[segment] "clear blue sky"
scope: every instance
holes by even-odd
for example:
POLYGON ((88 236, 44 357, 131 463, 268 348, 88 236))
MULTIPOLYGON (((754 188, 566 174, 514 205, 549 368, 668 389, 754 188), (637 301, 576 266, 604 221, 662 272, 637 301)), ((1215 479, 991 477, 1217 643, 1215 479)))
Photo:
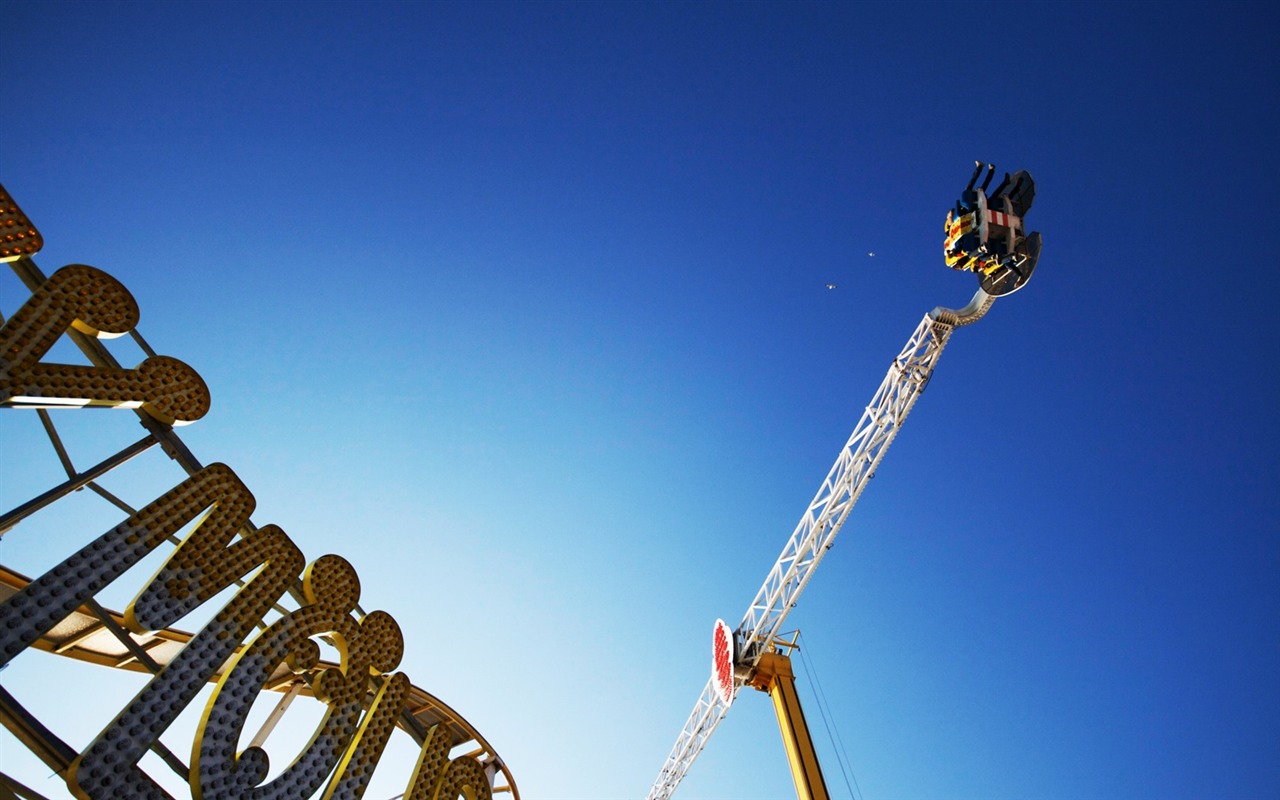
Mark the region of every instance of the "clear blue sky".
MULTIPOLYGON (((902 343, 930 307, 965 303, 975 283, 941 263, 942 220, 978 158, 1034 173, 1039 193, 1029 219, 1046 244, 1035 281, 952 338, 931 384, 791 619, 802 631, 865 800, 1280 797, 1280 552, 1276 329, 1280 14, 1265 3, 569 4, 284 3, 158 4, 8 2, 0 35, 6 119, 0 142, 0 179, 46 235, 43 269, 84 262, 114 274, 138 297, 149 342, 196 367, 213 389, 213 411, 181 434, 203 460, 228 462, 258 495, 257 523, 279 523, 309 556, 346 554, 364 579, 364 606, 392 612, 410 640, 403 669, 473 721, 511 765, 526 799, 633 798, 645 795, 708 676, 711 623, 740 617, 902 343)), ((786 798, 792 787, 767 698, 744 693, 680 789, 680 800, 786 798)), ((119 518, 84 498, 87 529, 34 521, 4 537, 0 560, 35 575, 119 518)), ((6 509, 57 480, 33 415, 0 412, 6 509)), ((0 678, 19 698, 42 697, 75 745, 96 733, 52 683, 53 657, 24 658, 0 678)), ((4 768, 53 798, 60 790, 3 735, 4 768)), ((820 732, 832 793, 848 796, 834 757, 820 732)), ((9 275, 0 282, 0 309, 8 316, 22 295, 9 275)))

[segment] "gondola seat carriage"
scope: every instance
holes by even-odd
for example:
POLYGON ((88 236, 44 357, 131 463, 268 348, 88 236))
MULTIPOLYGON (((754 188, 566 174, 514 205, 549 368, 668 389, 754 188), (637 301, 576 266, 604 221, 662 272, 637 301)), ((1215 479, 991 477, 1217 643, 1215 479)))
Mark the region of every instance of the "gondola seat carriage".
POLYGON ((1022 288, 1031 277, 1040 256, 1041 238, 1039 232, 1025 233, 1024 218, 1034 199, 1035 189, 1033 177, 1023 169, 1012 175, 1006 173, 1000 185, 988 196, 987 190, 995 171, 994 165, 986 165, 986 176, 980 186, 975 186, 985 167, 978 162, 972 177, 954 208, 949 211, 946 219, 944 252, 947 265, 954 269, 971 271, 978 274, 981 288, 991 296, 1003 296, 1022 288))

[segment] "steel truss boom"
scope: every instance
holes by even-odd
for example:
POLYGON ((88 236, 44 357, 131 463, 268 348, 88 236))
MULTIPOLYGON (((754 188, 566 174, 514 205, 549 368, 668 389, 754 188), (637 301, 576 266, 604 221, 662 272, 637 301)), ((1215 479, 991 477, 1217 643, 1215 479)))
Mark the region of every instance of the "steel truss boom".
MULTIPOLYGON (((734 690, 735 697, 773 640, 781 633, 784 621, 834 540, 931 376, 953 329, 979 320, 996 299, 979 289, 969 304, 958 310, 939 307, 926 314, 890 367, 884 379, 735 631, 738 667, 734 690)), ((670 797, 728 710, 709 680, 649 793, 648 800, 665 800, 670 797)))

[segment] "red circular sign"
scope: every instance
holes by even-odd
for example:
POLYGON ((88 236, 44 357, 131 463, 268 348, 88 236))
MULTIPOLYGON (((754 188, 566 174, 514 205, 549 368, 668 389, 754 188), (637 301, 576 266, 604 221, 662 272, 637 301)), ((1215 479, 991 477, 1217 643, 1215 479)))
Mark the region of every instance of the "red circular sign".
POLYGON ((726 706, 732 703, 734 693, 734 664, 735 660, 734 633, 723 620, 717 620, 713 632, 712 673, 712 682, 718 697, 726 706))

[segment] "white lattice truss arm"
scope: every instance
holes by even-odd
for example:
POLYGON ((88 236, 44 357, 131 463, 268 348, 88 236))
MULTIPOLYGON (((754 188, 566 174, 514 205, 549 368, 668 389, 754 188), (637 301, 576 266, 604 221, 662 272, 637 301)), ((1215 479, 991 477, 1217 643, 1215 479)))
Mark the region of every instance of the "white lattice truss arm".
MULTIPOLYGON (((969 305, 958 311, 938 307, 925 316, 897 357, 747 611, 736 632, 738 674, 735 695, 769 644, 781 631, 784 621, 824 556, 930 378, 943 349, 955 327, 975 322, 986 313, 994 299, 979 290, 969 305)), ((668 799, 729 709, 720 701, 709 679, 649 794, 648 800, 668 799)))

